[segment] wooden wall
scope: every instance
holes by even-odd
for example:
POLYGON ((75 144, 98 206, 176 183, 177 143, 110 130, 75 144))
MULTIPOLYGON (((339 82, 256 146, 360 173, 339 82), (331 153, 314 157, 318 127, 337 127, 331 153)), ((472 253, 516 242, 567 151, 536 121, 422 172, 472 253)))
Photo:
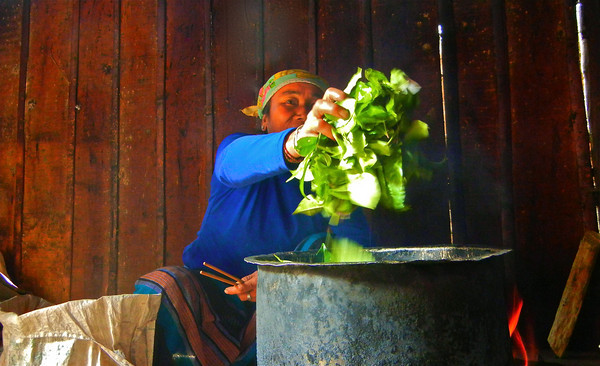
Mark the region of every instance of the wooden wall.
MULTIPOLYGON (((400 67, 423 86, 418 117, 430 124, 432 133, 424 149, 433 160, 448 156, 449 165, 430 182, 411 187, 412 212, 403 215, 376 209, 371 218, 382 245, 395 246, 451 243, 512 248, 515 252, 510 266, 542 347, 584 229, 597 230, 588 134, 579 61, 575 1, 548 0, 543 3, 508 0, 469 1, 465 0, 296 0, 274 1, 246 0, 209 1, 187 0, 3 0, 0 5, 0 248, 13 278, 23 287, 53 302, 131 292, 137 276, 166 264, 181 264, 181 250, 196 236, 207 202, 214 151, 224 136, 236 131, 256 131, 256 122, 242 115, 238 110, 253 103, 259 86, 271 74, 285 68, 306 68, 322 75, 341 89, 358 66, 388 71, 400 67)), ((584 0, 588 52, 588 97, 593 154, 597 156, 600 107, 599 0, 584 0)), ((600 342, 600 282, 597 270, 575 336, 577 346, 593 350, 600 342)))

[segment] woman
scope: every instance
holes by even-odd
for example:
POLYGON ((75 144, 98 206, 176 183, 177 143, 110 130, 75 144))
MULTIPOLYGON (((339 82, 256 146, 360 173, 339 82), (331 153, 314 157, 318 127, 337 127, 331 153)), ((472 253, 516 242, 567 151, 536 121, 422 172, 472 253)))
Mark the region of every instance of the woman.
MULTIPOLYGON (((203 365, 250 364, 254 362, 254 316, 257 282, 257 269, 243 260, 246 256, 294 250, 301 243, 327 232, 328 219, 320 215, 291 215, 302 198, 297 181, 286 182, 302 158, 295 149, 295 144, 301 137, 323 135, 333 138, 330 125, 322 119, 325 114, 347 119, 349 112, 335 103, 345 97, 343 91, 328 87, 323 79, 304 70, 285 70, 272 76, 260 90, 256 105, 242 110, 245 114, 260 118, 263 135, 234 134, 225 138, 218 148, 211 185, 211 195, 202 225, 195 241, 186 247, 183 254, 185 268, 177 267, 162 268, 142 277, 136 284, 136 293, 163 292, 163 301, 157 322, 156 354, 161 365, 173 361, 178 364, 203 365), (242 279, 237 285, 224 288, 220 283, 197 274, 204 261, 242 279)), ((370 245, 370 236, 366 220, 361 211, 357 209, 353 215, 331 229, 335 236, 349 238, 366 246, 370 245)))

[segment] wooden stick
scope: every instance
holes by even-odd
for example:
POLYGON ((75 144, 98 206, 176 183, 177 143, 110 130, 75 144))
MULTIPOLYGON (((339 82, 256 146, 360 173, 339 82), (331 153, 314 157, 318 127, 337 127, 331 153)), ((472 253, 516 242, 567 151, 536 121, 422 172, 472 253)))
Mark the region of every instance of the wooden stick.
POLYGON ((561 299, 559 307, 556 313, 553 325, 549 334, 548 341, 553 351, 558 357, 562 357, 570 340, 577 318, 579 314, 591 275, 600 247, 600 234, 592 231, 587 231, 582 239, 561 299))
POLYGON ((236 283, 228 279, 220 277, 208 272, 202 271, 200 271, 200 274, 214 279, 225 283, 230 285, 235 286, 236 284, 236 283))
POLYGON ((227 277, 228 277, 239 283, 243 282, 238 278, 220 269, 205 262, 203 262, 203 265, 214 270, 215 271, 224 275, 227 277))

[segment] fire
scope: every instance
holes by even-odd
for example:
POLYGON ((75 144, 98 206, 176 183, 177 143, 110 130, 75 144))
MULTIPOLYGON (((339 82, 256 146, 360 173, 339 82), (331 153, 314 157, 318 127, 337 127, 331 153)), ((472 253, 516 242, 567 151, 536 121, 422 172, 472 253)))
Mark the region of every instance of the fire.
POLYGON ((511 307, 508 314, 508 322, 509 332, 512 342, 512 351, 514 360, 522 360, 524 366, 528 366, 528 356, 525 344, 517 327, 523 306, 523 300, 518 291, 516 286, 514 286, 513 290, 511 307))
POLYGON ((523 301, 518 292, 515 285, 513 292, 511 313, 509 315, 509 332, 511 339, 514 333, 519 334, 517 328, 516 330, 523 304, 523 301))

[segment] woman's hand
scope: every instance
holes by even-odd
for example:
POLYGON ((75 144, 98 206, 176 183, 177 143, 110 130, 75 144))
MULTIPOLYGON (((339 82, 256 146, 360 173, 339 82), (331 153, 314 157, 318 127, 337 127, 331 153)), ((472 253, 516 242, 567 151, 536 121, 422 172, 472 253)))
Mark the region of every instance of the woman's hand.
POLYGON ((251 301, 256 302, 257 275, 256 271, 249 275, 242 278, 240 283, 225 289, 225 293, 231 295, 236 295, 243 301, 251 301))
POLYGON ((319 133, 324 135, 333 140, 333 135, 331 131, 332 126, 323 119, 325 114, 331 115, 337 118, 345 119, 349 117, 349 112, 344 108, 336 104, 335 102, 344 100, 348 96, 342 91, 335 88, 328 88, 324 94, 323 98, 316 101, 308 115, 304 125, 297 131, 298 135, 296 139, 309 136, 317 136, 319 133))
POLYGON ((322 134, 333 140, 332 126, 324 120, 324 114, 332 115, 333 117, 345 119, 350 116, 349 111, 334 102, 344 100, 348 96, 342 91, 335 88, 328 88, 324 94, 323 98, 316 101, 308 114, 305 123, 289 135, 285 143, 285 151, 291 155, 291 159, 300 158, 300 154, 296 150, 295 145, 299 138, 308 137, 315 137, 322 134))

